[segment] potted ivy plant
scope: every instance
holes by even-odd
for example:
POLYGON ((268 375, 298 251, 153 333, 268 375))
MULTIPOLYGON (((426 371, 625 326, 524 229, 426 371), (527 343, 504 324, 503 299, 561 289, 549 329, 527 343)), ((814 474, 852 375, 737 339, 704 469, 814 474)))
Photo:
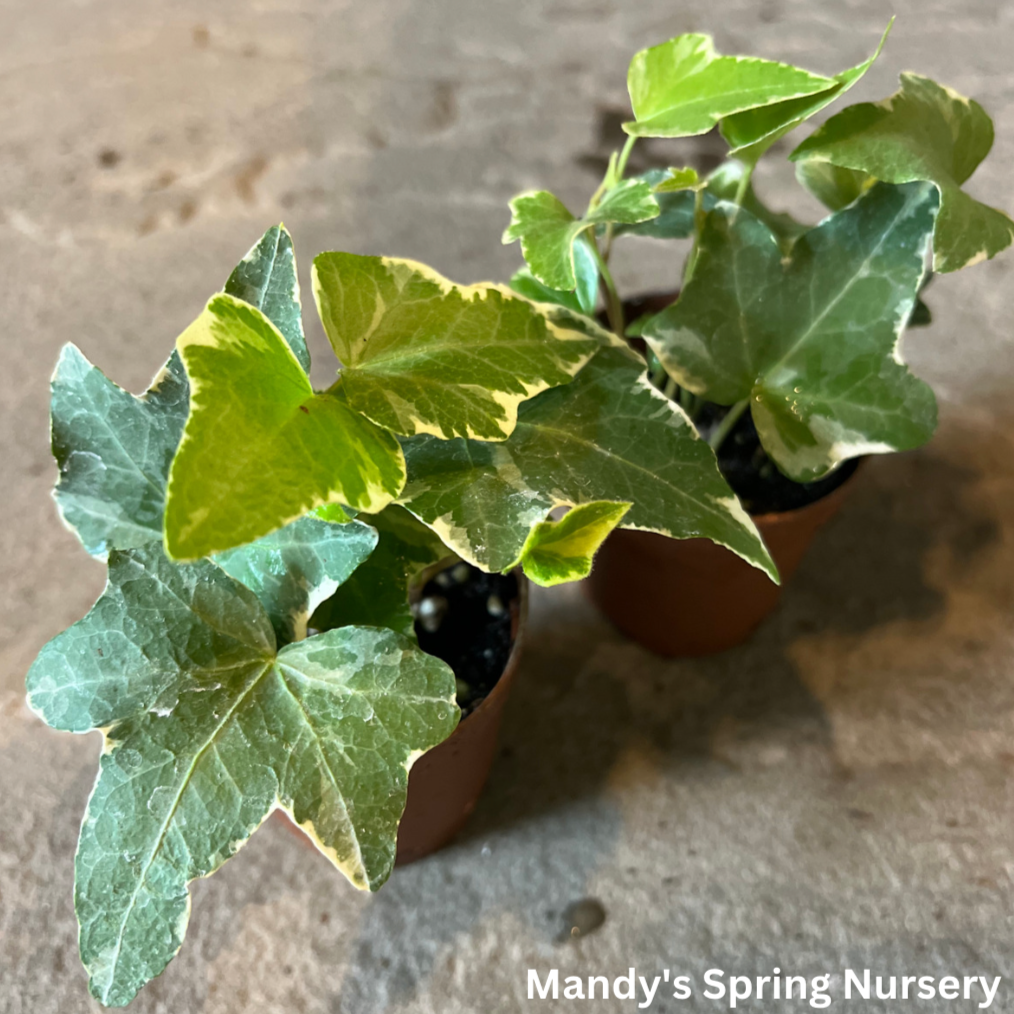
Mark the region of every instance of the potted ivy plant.
MULTIPOLYGON (((653 385, 683 411, 716 453, 722 473, 763 535, 784 581, 795 570, 816 530, 834 514, 862 457, 918 447, 931 437, 938 419, 933 391, 909 371, 900 354, 904 328, 930 322, 920 293, 932 273, 946 274, 996 255, 1012 243, 1014 224, 1007 215, 976 200, 962 188, 993 145, 993 124, 979 104, 918 74, 902 74, 900 90, 881 102, 847 106, 790 152, 800 183, 831 212, 813 227, 766 207, 752 188, 753 169, 775 142, 849 91, 878 57, 890 26, 867 61, 830 77, 760 58, 718 55, 709 36, 686 34, 635 54, 627 76, 633 116, 625 125, 627 144, 612 155, 604 178, 579 219, 546 190, 514 197, 504 243, 519 241, 527 264, 511 281, 517 291, 593 315, 601 291, 607 325, 647 355, 653 385), (614 241, 630 235, 693 240, 677 290, 623 301, 608 267, 614 241), (691 168, 654 169, 626 175, 637 139, 689 137, 715 129, 728 143, 729 159, 704 180, 691 168)), ((778 601, 779 587, 719 546, 699 540, 677 543, 643 531, 617 531, 604 545, 587 586, 588 594, 619 628, 663 655, 694 655, 721 650, 743 641, 778 601)))
POLYGON ((182 944, 191 907, 187 884, 220 868, 273 811, 285 813, 357 888, 377 890, 395 865, 442 845, 460 827, 487 777, 501 708, 516 664, 526 578, 548 586, 587 576, 595 550, 620 521, 677 538, 713 538, 773 575, 775 568, 751 520, 739 509, 710 449, 680 410, 648 383, 643 359, 583 314, 493 285, 457 286, 415 261, 326 253, 314 261, 314 296, 341 369, 323 392, 312 388, 292 240, 281 226, 259 240, 185 333, 147 392, 137 397, 114 385, 71 344, 63 349, 52 384, 52 447, 61 473, 54 493, 62 519, 108 568, 107 586, 89 614, 44 646, 27 676, 28 704, 52 728, 78 733, 101 731, 105 745, 80 832, 74 884, 81 954, 94 996, 105 1005, 123 1005, 166 966, 182 944))

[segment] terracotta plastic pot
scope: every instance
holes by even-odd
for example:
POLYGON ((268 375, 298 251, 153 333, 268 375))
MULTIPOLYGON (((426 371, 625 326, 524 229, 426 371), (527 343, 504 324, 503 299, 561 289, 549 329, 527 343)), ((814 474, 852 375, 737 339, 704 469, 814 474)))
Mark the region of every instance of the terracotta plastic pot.
POLYGON ((760 515, 753 518, 781 573, 781 587, 730 551, 705 539, 675 540, 651 533, 617 529, 597 553, 592 573, 584 583, 585 595, 624 633, 661 656, 682 657, 714 654, 742 643, 777 605, 782 589, 797 568, 818 529, 836 514, 854 481, 854 475, 823 498, 793 511, 760 515))
MULTIPOLYGON (((402 865, 422 858, 444 847, 460 832, 476 805, 487 780, 494 759, 503 711, 517 671, 523 646, 528 604, 528 581, 518 570, 518 597, 511 606, 513 645, 503 672, 493 689, 477 707, 462 720, 449 738, 419 758, 410 770, 406 808, 399 826, 396 864, 402 865)), ((310 845, 300 829, 286 819, 286 823, 310 845)))

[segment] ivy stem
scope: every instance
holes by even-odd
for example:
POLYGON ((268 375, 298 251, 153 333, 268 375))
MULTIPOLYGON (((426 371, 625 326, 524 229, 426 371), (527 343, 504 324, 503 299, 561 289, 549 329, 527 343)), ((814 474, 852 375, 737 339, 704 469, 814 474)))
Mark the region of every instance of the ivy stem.
POLYGON ((693 419, 696 409, 696 396, 684 386, 679 389, 679 403, 686 413, 693 419))
POLYGON ((624 313, 615 283, 607 264, 600 253, 597 242, 592 234, 591 241, 591 247, 594 253, 599 270, 600 276, 606 299, 606 311, 610 326, 620 338, 624 337, 625 329, 624 313))
POLYGON ((670 377, 667 381, 663 390, 664 395, 671 400, 675 394, 677 389, 677 384, 675 379, 670 377))
POLYGON ((752 163, 744 162, 744 169, 742 177, 738 184, 734 199, 735 203, 738 207, 742 207, 745 198, 751 181, 753 172, 756 166, 756 162, 752 163))
POLYGON ((748 407, 750 399, 745 399, 734 404, 715 428, 708 441, 713 450, 717 453, 724 441, 735 426, 742 414, 748 407))
POLYGON ((616 165, 616 182, 621 181, 624 177, 628 160, 635 144, 637 140, 636 135, 628 135, 616 165))

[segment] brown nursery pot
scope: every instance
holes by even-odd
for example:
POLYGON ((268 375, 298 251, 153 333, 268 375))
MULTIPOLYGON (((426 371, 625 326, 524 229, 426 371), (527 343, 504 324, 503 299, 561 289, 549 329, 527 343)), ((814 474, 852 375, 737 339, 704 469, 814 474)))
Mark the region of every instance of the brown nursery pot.
POLYGON ((583 583, 586 595, 618 629, 655 653, 673 658, 713 654, 743 643, 777 604, 783 587, 796 570, 817 531, 836 514, 852 486, 854 475, 821 499, 795 510, 754 516, 754 521, 780 571, 782 586, 776 585, 764 574, 727 549, 705 539, 676 540, 648 532, 616 530, 598 551, 591 576, 583 583))
MULTIPOLYGON (((504 706, 514 681, 523 647, 528 605, 528 580, 517 570, 518 596, 511 606, 512 647, 502 674, 491 691, 473 711, 462 719, 450 737, 418 758, 409 773, 406 807, 399 826, 396 865, 403 865, 420 859, 444 847, 460 832, 476 805, 487 780, 494 759, 504 706)), ((303 832, 286 818, 286 823, 310 845, 303 832)))

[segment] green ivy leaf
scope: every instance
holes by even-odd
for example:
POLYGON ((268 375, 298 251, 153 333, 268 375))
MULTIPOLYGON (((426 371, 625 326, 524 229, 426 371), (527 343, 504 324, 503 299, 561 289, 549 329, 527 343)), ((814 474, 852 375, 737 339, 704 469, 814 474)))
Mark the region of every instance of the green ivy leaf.
POLYGON ((696 170, 691 167, 670 168, 663 179, 652 188, 654 194, 672 193, 686 191, 698 191, 707 186, 707 182, 701 180, 696 170))
POLYGON ((578 313, 594 315, 598 299, 599 273, 597 262, 588 242, 582 237, 574 243, 574 267, 577 284, 573 291, 552 289, 540 281, 527 266, 520 269, 511 279, 510 288, 531 301, 563 306, 578 313))
POLYGON ((257 307, 272 322, 286 340, 303 370, 309 374, 310 360, 303 330, 298 278, 292 240, 284 226, 279 225, 269 229, 246 255, 230 276, 224 287, 224 292, 257 307))
POLYGON ((697 395, 726 406, 748 398, 761 443, 785 474, 798 482, 816 480, 850 457, 916 447, 928 439, 936 425, 936 407, 931 389, 911 375, 896 353, 900 334, 914 308, 938 204, 935 190, 924 183, 893 187, 881 184, 797 239, 788 258, 770 229, 749 213, 723 202, 707 216, 694 275, 677 303, 658 314, 643 333, 671 377, 697 395))
POLYGON ((892 17, 874 53, 865 61, 834 76, 832 86, 815 94, 740 112, 724 118, 720 125, 720 131, 730 146, 730 154, 753 166, 769 147, 786 134, 839 98, 862 78, 881 52, 895 19, 892 17))
MULTIPOLYGON (((787 253, 797 238, 807 230, 807 226, 801 223, 788 213, 773 211, 759 199, 751 182, 747 187, 742 199, 742 207, 766 225, 776 236, 783 251, 787 253)), ((744 174, 748 170, 742 162, 730 160, 717 168, 708 180, 708 194, 715 200, 734 201, 744 174)))
POLYGON ((600 202, 579 220, 549 191, 526 192, 512 199, 510 205, 512 216, 510 224, 503 234, 504 244, 520 241, 523 255, 534 276, 551 289, 573 291, 578 284, 577 259, 582 253, 580 245, 576 242, 582 233, 599 225, 614 223, 632 224, 655 218, 659 213, 659 204, 645 180, 633 178, 622 181, 604 193, 600 202))
POLYGON ((395 437, 347 405, 341 385, 317 394, 279 330, 257 309, 226 295, 217 295, 178 340, 177 347, 187 369, 192 391, 190 416, 170 472, 164 536, 169 554, 178 559, 192 559, 223 551, 265 535, 322 504, 340 502, 358 510, 379 511, 400 491, 405 477, 403 456, 395 437))
POLYGON ((572 508, 558 521, 543 521, 534 526, 527 538, 519 560, 527 577, 541 586, 549 587, 587 577, 591 570, 593 558, 601 544, 625 516, 632 504, 628 502, 596 501, 572 508))
POLYGON ((628 89, 636 120, 623 125, 629 135, 651 137, 680 137, 706 133, 723 118, 739 112, 825 91, 836 85, 834 80, 789 65, 757 58, 721 56, 715 52, 712 38, 701 34, 685 34, 635 54, 628 72, 628 89))
MULTIPOLYGON (((333 595, 370 556, 379 541, 377 531, 358 520, 335 524, 315 517, 304 517, 250 544, 218 554, 214 559, 220 567, 255 593, 270 618, 278 643, 285 644, 306 638, 307 621, 318 605, 333 595)), ((378 621, 377 626, 389 625, 378 621)))
POLYGON ((120 388, 89 362, 73 344, 63 347, 51 386, 51 417, 52 449, 60 473, 54 496, 65 524, 76 533, 89 554, 104 559, 112 548, 136 548, 161 537, 167 472, 182 432, 188 407, 188 387, 182 364, 174 353, 144 396, 136 397, 120 388))
POLYGON ((531 530, 557 505, 575 506, 605 500, 633 502, 624 525, 682 538, 707 537, 727 547, 774 577, 777 572, 755 528, 718 471, 714 455, 684 414, 646 380, 643 360, 625 348, 610 346, 600 351, 571 384, 546 392, 522 406, 516 431, 503 443, 415 438, 404 443, 410 478, 400 501, 464 559, 486 570, 506 571, 520 556, 531 530))
POLYGON ((536 307, 507 288, 493 285, 456 286, 424 265, 410 261, 327 252, 314 259, 314 288, 321 319, 335 352, 343 365, 341 385, 350 406, 378 425, 402 435, 427 433, 449 438, 459 435, 498 441, 511 434, 519 403, 550 387, 568 382, 596 350, 593 342, 549 324, 536 307))
POLYGON ((453 554, 432 531, 401 507, 391 504, 378 515, 360 515, 378 533, 379 541, 376 549, 331 596, 317 608, 309 622, 312 629, 325 630, 344 625, 365 625, 386 627, 415 640, 414 622, 409 603, 410 586, 426 568, 453 554))
POLYGON ((188 881, 211 874, 241 847, 274 807, 281 807, 312 836, 320 849, 358 888, 378 889, 393 868, 398 821, 405 803, 408 770, 417 755, 448 737, 457 721, 452 670, 392 631, 348 626, 277 649, 270 619, 253 593, 208 560, 180 567, 167 561, 156 543, 138 550, 110 552, 108 587, 89 615, 46 645, 28 675, 29 705, 53 727, 78 732, 100 727, 107 741, 77 847, 75 895, 82 955, 93 995, 106 1005, 126 1005, 146 982, 161 972, 180 947, 189 917, 188 881))
MULTIPOLYGON (((652 186, 662 210, 656 219, 631 226, 618 226, 614 231, 616 235, 626 234, 665 239, 688 238, 694 235, 695 193, 689 189, 666 191, 659 189, 674 170, 667 171, 655 169, 646 172, 640 177, 652 186)), ((706 178, 702 200, 703 211, 711 211, 719 200, 734 200, 746 168, 740 161, 728 160, 718 167, 706 178)), ((807 228, 787 213, 774 212, 759 199, 752 185, 748 184, 743 199, 743 206, 775 231, 784 248, 788 250, 795 238, 807 228)))
POLYGON ((804 160, 796 163, 795 170, 797 179, 803 187, 832 211, 838 211, 848 206, 877 182, 875 177, 861 171, 844 168, 816 160, 804 160))
MULTIPOLYGON (((660 191, 656 189, 670 177, 670 171, 656 168, 648 170, 633 178, 644 182, 652 189, 659 206, 659 214, 653 219, 630 225, 620 224, 613 227, 614 236, 633 235, 661 239, 680 239, 692 236, 694 231, 695 194, 692 190, 660 191)), ((706 210, 714 206, 714 199, 705 189, 704 196, 704 206, 706 210)))
POLYGON ((792 152, 791 160, 825 162, 865 173, 889 183, 900 184, 915 181, 931 181, 941 193, 933 246, 935 271, 951 272, 994 256, 1014 242, 1014 223, 1006 213, 980 203, 960 189, 993 146, 993 123, 980 105, 920 75, 901 74, 901 89, 883 102, 852 105, 834 116, 792 152))

